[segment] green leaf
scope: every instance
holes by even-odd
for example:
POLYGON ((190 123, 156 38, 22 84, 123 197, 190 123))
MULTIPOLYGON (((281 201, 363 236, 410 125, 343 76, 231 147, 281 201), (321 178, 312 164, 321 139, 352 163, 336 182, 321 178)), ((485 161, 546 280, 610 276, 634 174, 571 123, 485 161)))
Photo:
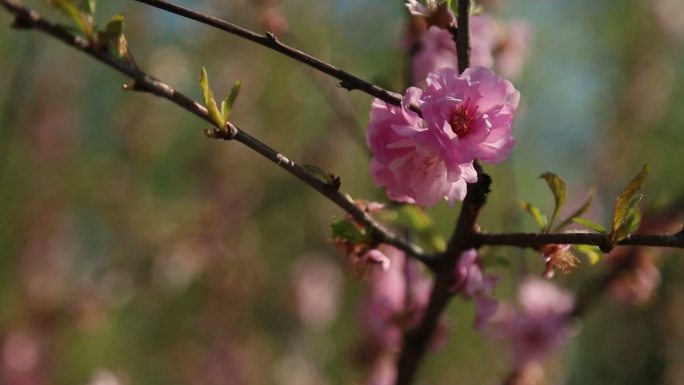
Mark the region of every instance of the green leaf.
POLYGON ((94 22, 91 16, 83 13, 74 3, 73 0, 50 0, 49 3, 70 18, 71 20, 84 35, 90 39, 92 39, 95 35, 95 29, 94 22))
POLYGON ((322 182, 326 184, 330 184, 334 183, 334 175, 317 166, 306 164, 302 167, 315 177, 322 182))
POLYGON ((225 129, 226 122, 223 117, 217 106, 213 93, 209 86, 208 76, 205 68, 202 67, 199 80, 202 91, 203 97, 210 117, 216 126, 222 130, 225 129))
POLYGON ((360 228, 354 223, 350 220, 346 219, 337 219, 331 224, 331 228, 333 239, 341 239, 346 240, 352 243, 362 243, 370 241, 370 236, 364 230, 360 228))
POLYGON ((123 30, 124 16, 123 14, 117 14, 110 19, 107 24, 105 28, 105 32, 113 36, 119 36, 123 34, 123 30))
POLYGON ((615 231, 611 235, 611 242, 614 244, 627 237, 638 228, 641 219, 641 215, 637 209, 637 206, 644 195, 640 194, 632 197, 626 206, 626 212, 623 220, 615 231))
POLYGON ((95 14, 96 6, 96 0, 81 0, 81 2, 79 8, 84 12, 92 16, 95 14))
POLYGON ((548 232, 559 215, 561 210, 565 203, 567 194, 567 189, 565 181, 554 173, 548 172, 538 176, 546 181, 554 196, 555 204, 554 211, 545 231, 548 232))
POLYGON ((607 230, 601 225, 587 219, 579 217, 576 217, 571 220, 583 226, 600 233, 606 235, 608 234, 607 230))
POLYGON ((120 59, 127 59, 133 64, 133 60, 128 51, 128 47, 127 42, 123 34, 123 30, 124 16, 121 14, 117 14, 110 19, 107 24, 104 31, 99 32, 100 43, 109 49, 112 54, 120 59))
POLYGON ((615 243, 622 239, 629 234, 629 229, 634 226, 636 206, 642 197, 635 195, 641 188, 649 172, 649 165, 645 164, 640 172, 627 186, 620 195, 617 200, 612 222, 611 235, 611 243, 615 243))
POLYGON ((241 87, 241 81, 236 81, 234 86, 231 89, 229 93, 226 97, 221 103, 221 112, 223 117, 226 122, 229 121, 230 115, 234 104, 236 100, 239 95, 241 87))
POLYGON ((599 247, 592 245, 574 245, 573 247, 577 250, 585 255, 588 259, 590 264, 594 265, 599 262, 603 254, 602 253, 599 247))
POLYGON ((435 227, 431 217, 421 208, 415 205, 403 205, 395 211, 396 217, 391 219, 396 225, 410 230, 420 242, 438 252, 446 250, 446 241, 435 227))
POLYGON ((539 227, 542 232, 547 228, 547 220, 546 216, 542 213, 540 209, 528 202, 522 201, 521 205, 533 218, 539 227))
POLYGON ((588 211, 592 204, 595 193, 595 188, 592 188, 589 193, 589 195, 587 199, 583 205, 571 214, 556 227, 556 230, 559 230, 567 226, 573 222, 573 219, 579 217, 588 211))

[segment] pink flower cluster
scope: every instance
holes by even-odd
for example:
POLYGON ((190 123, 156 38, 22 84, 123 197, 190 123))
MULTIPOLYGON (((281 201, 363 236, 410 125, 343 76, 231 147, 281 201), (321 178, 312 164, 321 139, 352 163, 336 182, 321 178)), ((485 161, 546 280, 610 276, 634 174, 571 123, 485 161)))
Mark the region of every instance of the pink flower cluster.
POLYGON ((427 75, 425 91, 415 87, 408 88, 400 106, 394 106, 377 99, 373 101, 366 138, 367 144, 373 154, 370 169, 373 180, 376 185, 385 187, 387 195, 394 200, 426 206, 431 206, 444 199, 451 205, 456 200, 463 200, 466 194, 466 184, 477 182, 477 174, 473 166, 474 159, 496 163, 503 161, 508 157, 515 143, 511 130, 520 95, 510 82, 498 76, 491 70, 480 67, 470 67, 460 75, 454 69, 444 68, 427 75), (416 105, 422 113, 422 118, 409 108, 416 105))
POLYGON ((371 375, 368 383, 380 385, 394 383, 396 372, 395 359, 401 348, 403 335, 407 329, 415 327, 421 318, 429 299, 431 283, 430 279, 422 274, 419 265, 414 261, 408 259, 402 251, 391 246, 381 245, 377 250, 386 256, 390 262, 388 270, 374 269, 369 276, 369 293, 361 309, 361 324, 363 335, 362 345, 359 351, 363 363, 371 367, 371 375))
POLYGON ((403 252, 391 246, 381 245, 377 250, 383 253, 390 262, 387 270, 376 269, 369 275, 369 295, 361 311, 362 322, 361 323, 366 336, 366 341, 374 345, 377 350, 397 352, 401 346, 401 340, 404 328, 414 325, 419 319, 429 299, 430 280, 422 275, 418 265, 413 261, 408 260, 403 252))
POLYGON ((512 348, 514 366, 519 369, 523 368, 532 362, 541 360, 563 345, 571 337, 570 320, 570 315, 574 305, 573 297, 550 282, 539 279, 528 279, 520 287, 518 295, 519 306, 515 307, 502 305, 502 310, 494 317, 496 318, 490 325, 494 336, 507 341, 512 348))
MULTIPOLYGON (((470 38, 471 48, 470 65, 491 68, 495 68, 507 77, 515 77, 519 75, 528 53, 529 42, 532 33, 529 25, 525 22, 517 21, 506 23, 486 15, 472 15, 470 25, 470 38)), ((414 38, 417 45, 417 51, 412 56, 412 75, 414 84, 423 84, 428 74, 442 68, 458 68, 458 61, 454 39, 452 32, 447 29, 447 25, 434 23, 435 16, 444 10, 434 4, 429 3, 425 6, 413 0, 409 0, 406 5, 412 15, 424 17, 427 22, 427 29, 414 38)), ((448 14, 448 25, 456 26, 456 19, 449 9, 448 14)))
MULTIPOLYGON (((425 81, 429 73, 442 68, 458 68, 458 62, 453 35, 448 30, 435 26, 431 26, 420 36, 420 49, 413 57, 412 62, 413 80, 415 84, 420 84, 425 81)), ((492 54, 493 45, 492 28, 492 23, 487 16, 473 16, 471 20, 471 51, 470 62, 471 66, 479 66, 493 68, 494 58, 492 54)))
POLYGON ((472 299, 476 306, 476 312, 475 327, 479 328, 483 326, 496 311, 498 306, 498 302, 489 296, 494 287, 498 282, 498 277, 489 275, 485 275, 478 260, 478 255, 476 249, 470 249, 463 253, 457 264, 455 274, 455 284, 451 290, 466 299, 472 299))

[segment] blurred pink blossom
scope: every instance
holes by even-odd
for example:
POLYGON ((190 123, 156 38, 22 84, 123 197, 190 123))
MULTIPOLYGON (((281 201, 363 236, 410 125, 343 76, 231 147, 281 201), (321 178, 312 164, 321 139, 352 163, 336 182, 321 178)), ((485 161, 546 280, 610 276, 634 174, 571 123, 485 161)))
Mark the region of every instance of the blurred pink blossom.
POLYGON ((529 49, 532 33, 532 29, 530 25, 523 21, 514 21, 503 27, 502 38, 497 48, 495 57, 497 70, 505 77, 511 79, 517 78, 522 71, 526 59, 529 53, 529 49))
POLYGON ((516 142, 511 133, 513 119, 521 96, 510 82, 498 76, 491 70, 480 67, 467 68, 460 76, 455 69, 445 68, 428 75, 426 88, 422 96, 421 111, 434 141, 441 145, 442 155, 454 163, 466 163, 477 159, 487 162, 499 163, 507 158, 516 142))
POLYGON ((415 16, 430 17, 432 12, 437 8, 438 1, 434 0, 427 0, 425 5, 421 4, 418 0, 407 0, 406 4, 405 4, 411 14, 415 16))
POLYGON ((478 255, 476 249, 469 249, 462 254, 456 267, 455 276, 455 284, 451 290, 466 299, 472 299, 476 306, 476 318, 475 323, 476 327, 482 327, 495 312, 498 306, 498 302, 489 296, 498 281, 498 277, 489 275, 485 275, 478 261, 478 255))
POLYGON ((320 257, 305 257, 296 264, 293 270, 292 277, 294 286, 296 311, 302 322, 308 327, 315 330, 325 329, 335 319, 338 311, 342 273, 336 265, 320 257))
POLYGON ((369 290, 368 297, 362 306, 361 313, 361 324, 365 336, 364 340, 367 350, 372 351, 374 356, 384 352, 398 352, 401 346, 401 340, 404 330, 415 325, 418 321, 428 301, 431 284, 429 279, 423 276, 418 265, 413 261, 408 260, 403 252, 391 246, 381 245, 380 249, 390 260, 390 268, 386 271, 375 269, 369 278, 369 290))
POLYGON ((391 385, 395 384, 397 373, 396 365, 392 356, 383 356, 376 360, 373 366, 368 380, 365 384, 369 385, 391 385))
POLYGON ((532 278, 525 281, 520 287, 518 296, 519 306, 514 308, 510 306, 503 306, 490 324, 493 335, 511 343, 514 364, 516 368, 522 368, 532 362, 541 360, 566 343, 571 335, 569 326, 570 314, 574 305, 574 300, 573 296, 550 282, 540 279, 532 278))
POLYGON ((376 185, 386 187, 386 193, 393 200, 409 203, 416 203, 423 206, 431 206, 444 199, 451 204, 456 200, 462 200, 466 193, 466 183, 477 181, 477 176, 471 162, 456 162, 449 148, 444 148, 435 135, 428 130, 425 122, 414 112, 408 109, 410 104, 418 104, 422 92, 419 88, 412 87, 407 90, 401 107, 393 106, 377 99, 373 102, 370 114, 370 121, 366 136, 367 143, 373 154, 370 166, 371 177, 376 185))
MULTIPOLYGON (((429 73, 444 68, 458 69, 458 62, 455 43, 451 32, 437 26, 431 26, 427 31, 423 33, 419 41, 420 49, 413 57, 412 64, 413 78, 414 84, 423 84, 429 73)), ((490 19, 486 16, 473 16, 471 20, 471 47, 470 66, 479 66, 491 68, 494 62, 492 54, 493 44, 490 19)))
POLYGON ((661 283, 661 276, 658 264, 659 259, 655 251, 644 248, 636 248, 630 251, 630 254, 624 254, 618 251, 610 255, 609 261, 613 264, 626 263, 625 259, 630 258, 626 261, 630 264, 622 273, 611 281, 608 292, 612 300, 617 303, 625 305, 645 305, 652 299, 654 294, 661 283))
POLYGON ((526 21, 516 20, 509 23, 500 22, 496 23, 495 34, 497 36, 493 45, 494 57, 497 71, 506 78, 511 79, 517 78, 522 71, 530 50, 530 42, 532 39, 532 28, 526 21))

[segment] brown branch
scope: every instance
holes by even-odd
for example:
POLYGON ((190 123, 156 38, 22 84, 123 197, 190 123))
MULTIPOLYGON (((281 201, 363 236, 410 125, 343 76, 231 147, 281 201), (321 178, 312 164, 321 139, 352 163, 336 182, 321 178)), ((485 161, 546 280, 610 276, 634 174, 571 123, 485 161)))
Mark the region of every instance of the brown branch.
POLYGON ((458 0, 457 32, 456 37, 456 42, 458 65, 459 74, 461 73, 470 66, 470 53, 471 49, 470 42, 470 18, 471 0, 458 0))
POLYGON ((442 315, 454 293, 452 289, 455 283, 455 272, 456 266, 463 252, 475 246, 472 242, 473 237, 477 231, 477 222, 481 209, 485 205, 491 182, 491 178, 478 167, 478 181, 468 185, 468 191, 453 234, 446 250, 440 257, 436 278, 431 293, 427 308, 419 325, 414 329, 406 333, 401 354, 398 360, 397 371, 398 369, 397 385, 407 385, 412 383, 425 352, 434 335, 442 315))
MULTIPOLYGON (((463 252, 475 246, 472 240, 478 229, 477 221, 481 210, 485 204, 490 190, 491 178, 483 172, 476 160, 474 164, 478 174, 478 181, 467 185, 467 193, 454 232, 451 237, 446 251, 440 256, 435 280, 427 307, 420 322, 416 328, 408 331, 404 336, 402 350, 397 362, 397 385, 408 385, 413 382, 428 346, 432 340, 441 318, 450 300, 454 294, 452 288, 455 282, 455 268, 463 252)), ((470 51, 469 34, 470 0, 459 0, 458 18, 457 51, 460 73, 468 67, 470 51)))
MULTIPOLYGON (((546 244, 572 244, 593 245, 601 248, 605 251, 610 251, 609 237, 596 233, 524 233, 490 234, 479 233, 473 235, 472 242, 478 247, 485 245, 514 246, 525 248, 532 248, 546 244)), ((684 248, 684 235, 680 232, 676 234, 633 234, 617 243, 616 246, 646 246, 680 248, 684 248)))
MULTIPOLYGON (((261 34, 239 26, 222 19, 211 16, 162 0, 132 0, 152 6, 224 31, 274 50, 339 80, 340 86, 348 90, 359 90, 393 105, 400 106, 403 95, 385 89, 357 77, 343 70, 310 55, 302 51, 287 45, 278 40, 274 33, 268 32, 261 34)), ((420 109, 413 104, 410 109, 422 116, 420 109)))
POLYGON ((11 13, 15 15, 14 27, 20 29, 35 29, 45 33, 85 53, 121 73, 133 79, 133 83, 124 88, 150 93, 170 101, 214 126, 211 136, 222 139, 238 141, 260 154, 310 186, 340 207, 359 222, 368 227, 375 241, 395 246, 414 258, 423 262, 431 269, 435 270, 435 260, 416 245, 397 235, 387 229, 338 191, 337 187, 322 181, 294 162, 288 159, 277 151, 230 123, 224 128, 216 126, 205 107, 159 80, 147 74, 131 63, 114 57, 107 52, 86 39, 71 33, 63 27, 44 19, 36 12, 25 7, 17 0, 0 0, 0 4, 11 13))

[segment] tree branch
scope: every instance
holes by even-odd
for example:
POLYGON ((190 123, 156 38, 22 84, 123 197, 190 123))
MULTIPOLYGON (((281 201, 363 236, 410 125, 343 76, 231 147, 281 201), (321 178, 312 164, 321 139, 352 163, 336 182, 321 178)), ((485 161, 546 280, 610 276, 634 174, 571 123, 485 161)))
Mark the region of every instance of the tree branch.
POLYGON ((455 283, 455 272, 456 266, 463 252, 475 246, 472 242, 473 237, 477 231, 477 222, 481 209, 485 205, 491 182, 491 178, 483 172, 478 164, 478 181, 468 185, 468 191, 453 234, 449 242, 446 252, 440 256, 435 282, 433 286, 427 308, 419 325, 414 329, 406 333, 401 354, 398 360, 397 371, 398 369, 397 385, 407 385, 412 383, 425 352, 434 335, 442 315, 454 293, 452 289, 455 283))
POLYGON ((459 73, 461 73, 470 66, 470 53, 471 49, 470 42, 470 16, 471 0, 458 0, 457 32, 456 37, 456 42, 458 66, 459 73))
MULTIPOLYGON (((525 248, 532 248, 546 244, 580 244, 597 246, 605 250, 610 250, 609 237, 596 233, 523 233, 489 234, 480 233, 472 235, 472 243, 478 247, 485 245, 513 246, 525 248)), ((681 232, 674 234, 633 234, 617 243, 616 246, 648 246, 661 247, 684 248, 684 234, 681 232)))
MULTIPOLYGON (((463 252, 475 246, 473 240, 478 231, 477 221, 481 210, 485 204, 490 190, 491 178, 485 174, 477 161, 473 163, 478 174, 478 181, 467 185, 467 194, 460 212, 454 232, 449 241, 446 251, 439 256, 439 264, 436 270, 436 276, 427 307, 419 324, 416 328, 405 333, 401 352, 397 362, 397 385, 408 385, 412 383, 429 344, 432 340, 442 315, 454 293, 452 289, 455 282, 455 269, 463 252)), ((470 0, 458 0, 458 32, 456 38, 459 73, 463 72, 469 65, 470 48, 469 37, 470 0)))
MULTIPOLYGON (((359 90, 395 106, 400 106, 403 95, 385 89, 357 77, 343 70, 310 55, 302 51, 289 46, 279 41, 273 33, 267 32, 262 35, 219 18, 211 16, 162 0, 132 0, 152 6, 224 31, 274 50, 339 80, 340 86, 348 90, 359 90)), ((412 104, 411 110, 422 116, 420 109, 412 104)))
POLYGON ((11 13, 15 15, 14 27, 18 29, 35 29, 45 33, 85 53, 121 73, 133 79, 133 83, 124 88, 133 90, 147 92, 168 100, 200 118, 213 126, 212 137, 240 142, 265 157, 322 194, 368 228, 376 242, 389 244, 402 250, 412 257, 426 264, 429 268, 434 270, 436 261, 419 247, 385 228, 367 213, 358 207, 343 194, 338 191, 338 186, 325 183, 294 162, 290 160, 274 149, 258 140, 229 122, 226 128, 216 127, 206 108, 163 82, 147 74, 132 64, 114 57, 104 50, 82 37, 73 34, 63 27, 43 18, 36 12, 25 7, 17 0, 0 0, 0 4, 11 13))

